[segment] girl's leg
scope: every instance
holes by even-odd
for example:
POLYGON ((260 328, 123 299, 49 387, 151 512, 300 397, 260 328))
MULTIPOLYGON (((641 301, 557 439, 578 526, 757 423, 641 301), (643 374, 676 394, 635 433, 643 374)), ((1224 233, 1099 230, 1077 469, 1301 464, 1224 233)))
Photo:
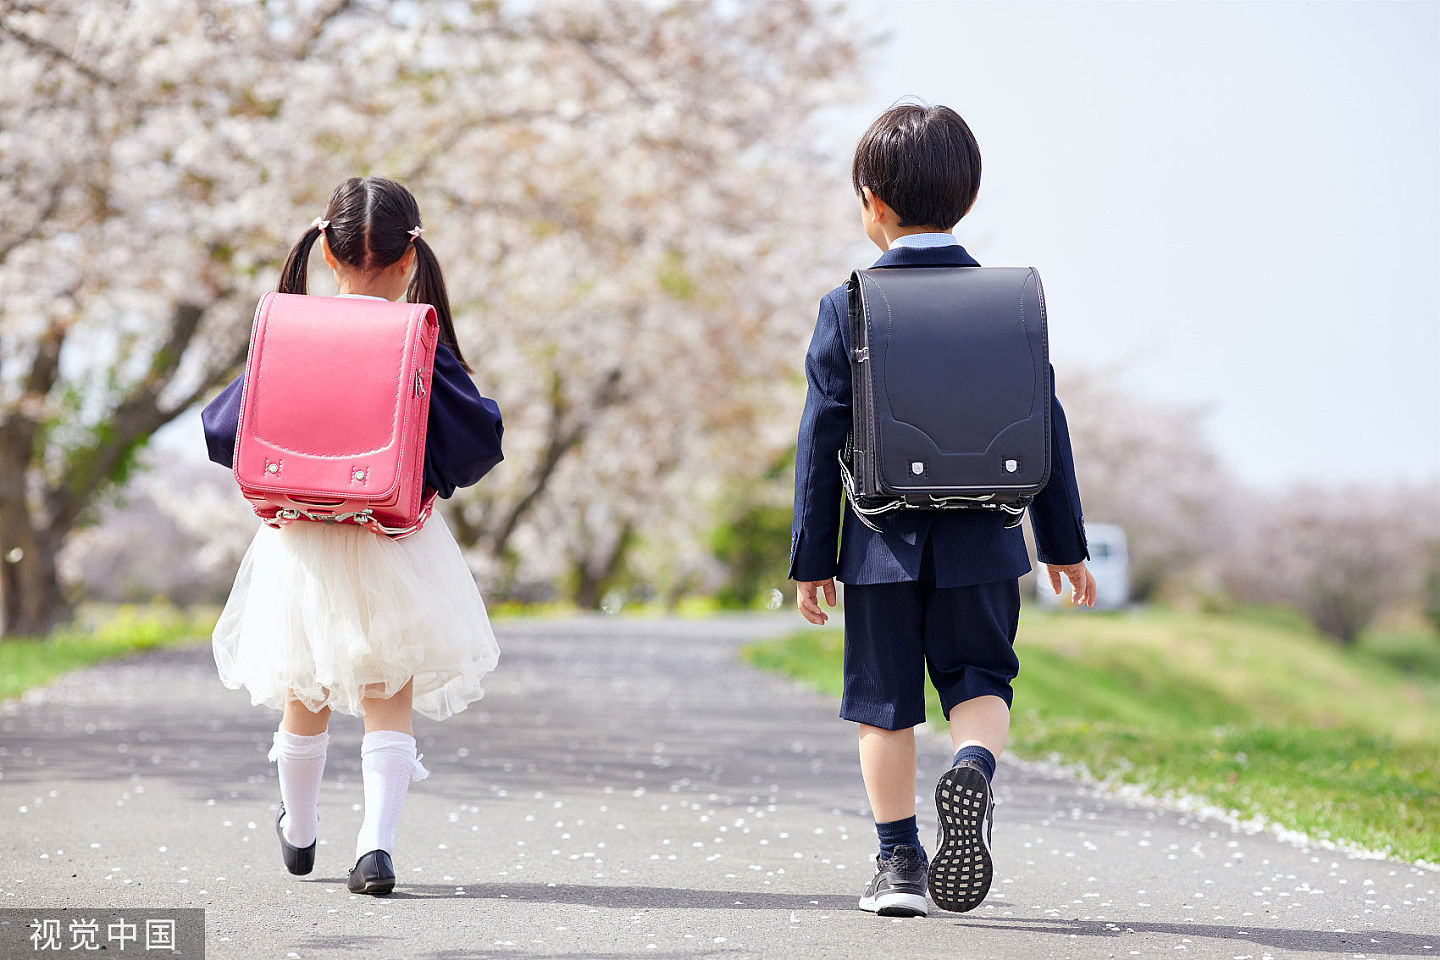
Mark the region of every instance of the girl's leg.
POLYGON ((270 758, 276 760, 284 813, 280 826, 287 841, 297 847, 306 847, 315 842, 318 831, 318 802, 328 746, 328 723, 331 711, 328 707, 313 713, 297 700, 289 699, 285 706, 280 726, 275 735, 270 758))
MULTIPOLYGON (((327 731, 331 710, 327 705, 317 712, 312 712, 297 699, 288 699, 285 705, 280 728, 293 734, 304 736, 313 735, 327 731)), ((288 691, 292 696, 294 691, 288 691)))
POLYGON ((362 768, 365 796, 365 815, 356 840, 356 861, 372 850, 381 849, 393 855, 395 834, 410 781, 428 776, 419 763, 412 728, 413 679, 392 697, 384 699, 367 697, 364 704, 364 724, 366 732, 362 740, 362 768))
POLYGON ((364 706, 363 722, 366 733, 381 730, 397 731, 407 734, 412 734, 413 678, 389 698, 383 699, 366 695, 364 706))

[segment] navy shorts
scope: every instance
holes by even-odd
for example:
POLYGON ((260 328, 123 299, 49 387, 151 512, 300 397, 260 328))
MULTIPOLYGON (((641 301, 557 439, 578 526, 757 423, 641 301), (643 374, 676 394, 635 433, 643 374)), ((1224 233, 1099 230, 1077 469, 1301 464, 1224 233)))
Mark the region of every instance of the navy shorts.
POLYGON ((927 668, 947 717, 955 704, 984 695, 1001 696, 1009 707, 1013 697, 1011 685, 1020 668, 1013 646, 1017 630, 1020 605, 1018 578, 961 587, 937 588, 931 546, 927 540, 918 581, 846 586, 844 593, 844 687, 840 717, 891 731, 912 727, 926 720, 924 678, 927 668))

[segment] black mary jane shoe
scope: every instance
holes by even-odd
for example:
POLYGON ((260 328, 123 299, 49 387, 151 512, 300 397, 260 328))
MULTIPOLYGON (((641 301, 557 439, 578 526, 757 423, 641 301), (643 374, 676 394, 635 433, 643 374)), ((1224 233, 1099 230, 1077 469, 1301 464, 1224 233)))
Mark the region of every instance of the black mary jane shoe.
POLYGON ((396 880, 390 855, 384 849, 375 849, 361 856, 349 873, 347 886, 351 893, 379 895, 391 893, 396 880))
POLYGON ((305 875, 310 873, 314 867, 318 838, 306 847, 296 847, 286 840, 281 824, 281 820, 285 814, 285 808, 282 800, 276 819, 276 831, 280 841, 285 866, 292 875, 305 875))

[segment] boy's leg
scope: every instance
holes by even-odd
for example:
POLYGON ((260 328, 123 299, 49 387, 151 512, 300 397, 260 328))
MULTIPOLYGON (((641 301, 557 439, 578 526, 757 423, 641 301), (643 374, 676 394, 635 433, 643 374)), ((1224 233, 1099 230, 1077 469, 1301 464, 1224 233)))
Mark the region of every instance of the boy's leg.
POLYGON ((897 730, 890 730, 861 723, 858 728, 861 771, 874 819, 878 825, 915 817, 915 781, 917 770, 915 741, 913 727, 897 730))
POLYGON ((1013 695, 1012 684, 1020 669, 1014 646, 1020 607, 1018 579, 990 583, 935 589, 926 599, 925 650, 928 672, 949 718, 952 748, 957 751, 978 745, 991 755, 991 765, 1007 744, 1013 695))
POLYGON ((857 723, 862 776, 885 854, 889 853, 886 826, 913 819, 916 760, 913 727, 924 721, 924 656, 922 643, 921 592, 916 582, 845 586, 844 688, 840 717, 857 723))
POLYGON ((991 847, 993 796, 990 785, 997 755, 1003 750, 1008 734, 1013 680, 1018 673, 1018 662, 1013 649, 1020 604, 1017 579, 1000 582, 933 590, 926 603, 926 655, 929 671, 951 723, 952 745, 957 748, 952 767, 938 779, 935 795, 939 828, 935 851, 929 867, 929 891, 936 904, 950 911, 968 911, 979 905, 987 895, 993 875, 991 847))
POLYGON ((975 761, 986 767, 987 779, 993 777, 995 764, 1004 749, 1008 736, 1010 721, 1010 708, 1002 697, 994 694, 986 694, 956 704, 949 713, 950 732, 954 754, 952 765, 964 759, 975 761))
POLYGON ((875 585, 847 585, 845 596, 845 666, 841 716, 859 724, 858 742, 862 773, 880 844, 877 869, 860 900, 860 909, 888 916, 925 915, 925 853, 919 839, 914 812, 916 761, 913 727, 924 720, 924 658, 921 637, 921 614, 918 585, 911 582, 875 585))
POLYGON ((919 836, 915 810, 916 751, 913 728, 891 730, 860 724, 859 729, 859 745, 861 769, 880 844, 879 856, 883 860, 889 860, 898 846, 907 845, 914 847, 922 861, 925 855, 919 836))

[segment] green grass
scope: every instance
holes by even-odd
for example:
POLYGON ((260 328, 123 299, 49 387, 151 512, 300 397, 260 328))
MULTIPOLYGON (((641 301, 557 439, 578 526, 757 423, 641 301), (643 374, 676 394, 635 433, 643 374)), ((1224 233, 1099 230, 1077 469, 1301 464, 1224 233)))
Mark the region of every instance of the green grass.
MULTIPOLYGON (((778 609, 765 602, 765 598, 757 598, 748 608, 724 606, 712 597, 697 595, 685 595, 672 607, 660 601, 637 601, 625 600, 615 615, 627 618, 642 619, 659 619, 669 617, 689 619, 702 619, 718 615, 778 609)), ((593 609, 579 607, 573 602, 560 600, 542 603, 525 603, 509 600, 487 604, 487 614, 493 619, 550 619, 583 614, 587 615, 601 612, 593 609)))
MULTIPOLYGON (((1343 650, 1285 612, 1249 611, 1225 615, 1192 614, 1162 609, 1125 613, 1023 611, 1012 730, 1008 749, 1023 757, 1080 765, 1099 779, 1140 785, 1152 793, 1196 796, 1246 819, 1258 815, 1285 827, 1414 860, 1440 861, 1440 638, 1423 632, 1379 631, 1365 637, 1356 649, 1343 650)), ((834 696, 840 694, 843 641, 839 628, 816 628, 747 647, 743 655, 757 666, 793 677, 834 696)), ((928 690, 928 720, 943 730, 944 719, 933 690, 928 690)))
POLYGON ((208 642, 216 617, 208 612, 188 613, 161 606, 140 608, 129 604, 97 613, 93 610, 81 617, 75 625, 58 629, 44 639, 10 636, 0 639, 0 699, 18 696, 27 689, 46 683, 68 671, 117 657, 152 649, 208 642))

